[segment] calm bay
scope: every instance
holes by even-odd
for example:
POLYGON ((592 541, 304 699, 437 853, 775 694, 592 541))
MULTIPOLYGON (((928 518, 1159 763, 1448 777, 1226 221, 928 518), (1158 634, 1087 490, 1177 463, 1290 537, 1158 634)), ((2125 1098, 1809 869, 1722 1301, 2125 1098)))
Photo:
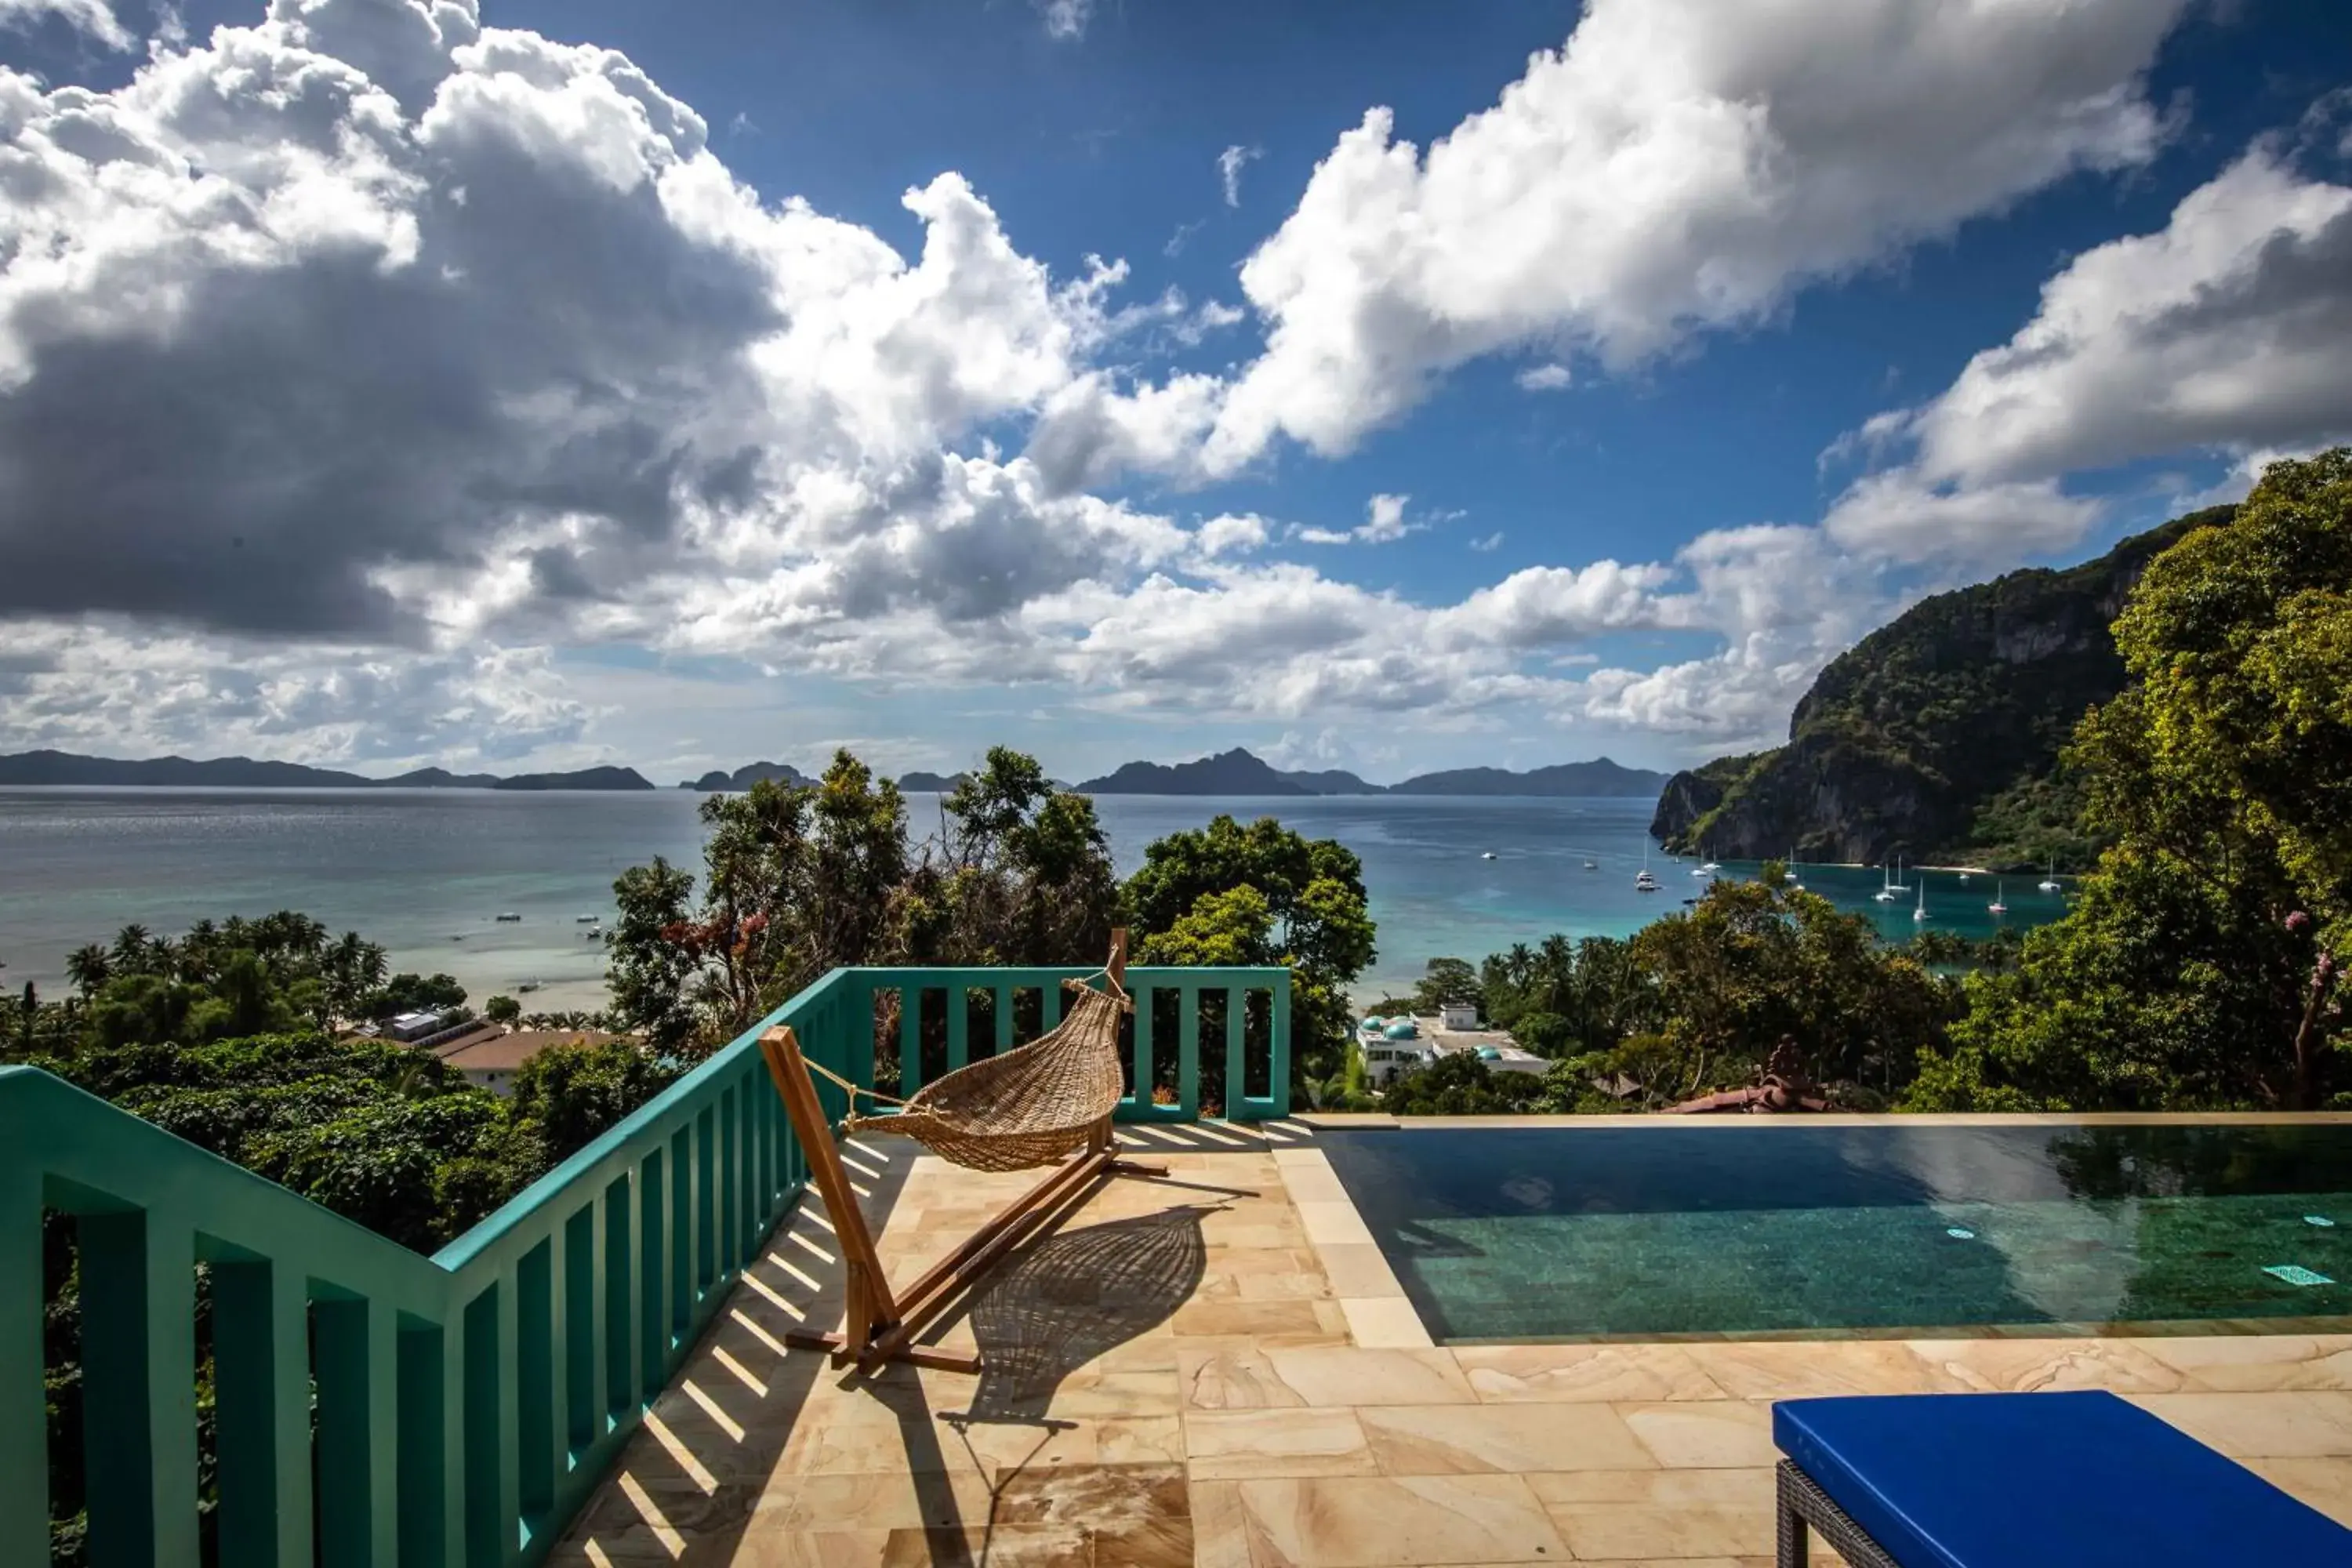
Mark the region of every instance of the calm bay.
MULTIPOLYGON (((476 999, 539 983, 525 1003, 535 1009, 603 1006, 603 951, 577 917, 610 914, 614 878, 658 854, 698 872, 702 836, 693 792, 308 791, 52 788, 0 790, 0 984, 62 988, 67 953, 134 921, 174 936, 198 919, 293 909, 386 944, 395 969, 452 973, 476 999)), ((1678 908, 1706 883, 1649 843, 1650 800, 1413 796, 1217 797, 1104 795, 1095 801, 1122 876, 1137 868, 1151 840, 1220 815, 1272 816, 1312 837, 1338 838, 1362 857, 1380 955, 1357 989, 1366 998, 1408 986, 1432 956, 1479 957, 1549 933, 1623 935, 1678 908), (1646 853, 1663 890, 1647 896, 1633 889, 1646 853)), ((2033 876, 2006 881, 1930 871, 1924 878, 1930 927, 1980 938, 1999 923, 2038 924, 2063 912, 2062 897, 2038 891, 2033 876), (1998 891, 2010 909, 2005 918, 1986 911, 1998 891)), ((1921 874, 1901 901, 1876 902, 1877 869, 1803 867, 1806 886, 1873 919, 1888 941, 1909 939, 1921 874)), ((910 835, 938 831, 939 796, 908 795, 910 835)), ((1755 866, 1727 862, 1721 875, 1753 875, 1755 866)))

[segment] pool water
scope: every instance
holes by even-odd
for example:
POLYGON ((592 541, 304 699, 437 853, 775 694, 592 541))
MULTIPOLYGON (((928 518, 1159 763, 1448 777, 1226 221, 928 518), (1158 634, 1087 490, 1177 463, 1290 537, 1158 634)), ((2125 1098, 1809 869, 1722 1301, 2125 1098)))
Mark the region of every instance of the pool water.
POLYGON ((2352 1125, 1816 1125, 1740 1122, 1637 1128, 1403 1129, 1326 1135, 1322 1147, 1433 1338, 1442 1342, 1726 1334, 1822 1334, 2053 1326, 2084 1328, 2352 1316, 2352 1125))

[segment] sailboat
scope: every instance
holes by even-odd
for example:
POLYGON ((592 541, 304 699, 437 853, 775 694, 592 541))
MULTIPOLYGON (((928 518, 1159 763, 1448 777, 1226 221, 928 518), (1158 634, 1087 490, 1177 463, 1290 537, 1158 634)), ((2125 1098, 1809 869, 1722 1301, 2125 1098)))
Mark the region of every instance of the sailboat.
POLYGON ((1998 916, 2003 916, 2009 911, 2005 902, 2005 883, 1997 884, 1997 896, 1995 900, 1988 906, 1989 912, 1998 916))
POLYGON ((1925 889, 1924 878, 1918 890, 1918 900, 1912 916, 1915 922, 1925 922, 1929 917, 1925 906, 1925 889))
POLYGON ((1883 886, 1880 891, 1873 895, 1874 901, 1890 902, 1894 900, 1896 895, 1893 884, 1889 868, 1882 863, 1882 875, 1883 886))
POLYGON ((1798 862, 1793 846, 1789 857, 1786 882, 1787 887, 1792 890, 1803 890, 1803 884, 1799 879, 1797 872, 1798 862))
POLYGON ((2054 873, 2054 854, 2049 860, 2049 870, 2045 879, 2039 885, 2039 890, 2048 893, 2061 892, 2061 884, 2056 880, 2054 873))
POLYGON ((1898 894, 1903 891, 1911 890, 1908 885, 1901 880, 1902 873, 1902 856, 1898 852, 1894 869, 1894 879, 1889 885, 1893 891, 1898 894))
POLYGON ((1634 888, 1637 892, 1654 892, 1658 890, 1658 886, 1648 866, 1648 847, 1645 840, 1643 866, 1634 881, 1634 888))

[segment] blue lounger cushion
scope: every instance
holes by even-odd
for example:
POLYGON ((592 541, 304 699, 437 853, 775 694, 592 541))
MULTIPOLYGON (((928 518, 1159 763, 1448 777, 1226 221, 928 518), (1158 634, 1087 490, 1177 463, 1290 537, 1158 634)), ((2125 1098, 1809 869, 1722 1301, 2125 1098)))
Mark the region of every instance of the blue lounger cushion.
POLYGON ((1772 1430, 1777 1446, 1903 1568, 2180 1568, 2246 1563, 2352 1565, 2352 1532, 2158 1418, 2108 1392, 1946 1394, 1805 1399, 1775 1404, 1772 1430))

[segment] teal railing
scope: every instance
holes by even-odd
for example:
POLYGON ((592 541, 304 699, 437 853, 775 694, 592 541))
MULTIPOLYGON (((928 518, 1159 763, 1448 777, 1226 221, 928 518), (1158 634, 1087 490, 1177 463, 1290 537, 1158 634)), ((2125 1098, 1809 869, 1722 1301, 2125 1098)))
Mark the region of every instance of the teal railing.
MULTIPOLYGON (((996 1047, 1013 1042, 1016 992, 1037 990, 1039 1027, 1059 1019, 1063 969, 843 969, 831 973, 432 1258, 417 1255, 37 1069, 0 1068, 0 1564, 48 1560, 41 1241, 44 1207, 75 1215, 81 1269, 80 1341, 89 1552, 92 1568, 192 1568, 199 1561, 194 1267, 207 1265, 214 1307, 215 1483, 218 1561, 242 1568, 495 1568, 538 1562, 559 1537, 777 1221, 796 1203, 806 1170, 755 1044, 769 1024, 792 1024, 811 1059, 870 1086, 877 998, 899 1000, 902 1094, 919 1083, 927 1053, 953 1068, 970 1058, 971 991, 990 993, 996 1047), (944 1013, 944 1051, 926 1053, 926 1020, 944 1013)), ((1277 1117, 1288 1110, 1288 971, 1133 968, 1135 1089, 1121 1119, 1191 1121, 1200 1113, 1202 1017, 1222 1018, 1227 1119, 1277 1117), (1175 1039, 1159 1032, 1172 1005, 1175 1039)), ((845 1110, 843 1091, 824 1087, 828 1112, 845 1110)))

